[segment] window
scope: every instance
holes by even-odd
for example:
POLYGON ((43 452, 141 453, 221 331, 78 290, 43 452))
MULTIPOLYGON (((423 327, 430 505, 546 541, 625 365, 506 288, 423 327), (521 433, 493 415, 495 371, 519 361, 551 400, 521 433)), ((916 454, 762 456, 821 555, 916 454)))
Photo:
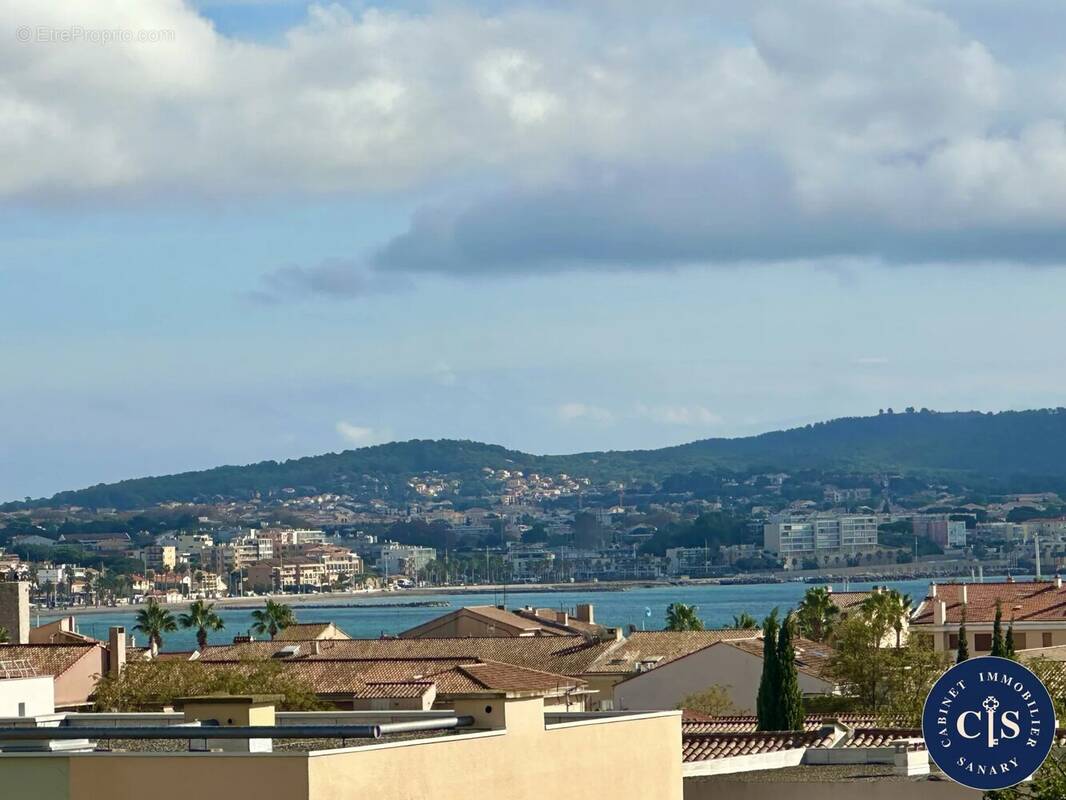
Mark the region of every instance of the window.
POLYGON ((989 652, 992 648, 992 633, 978 633, 974 635, 974 650, 980 652, 989 652))
POLYGON ((955 650, 957 649, 959 640, 958 634, 948 634, 948 649, 955 650))
POLYGON ((1043 632, 1042 635, 1042 647, 1052 647, 1052 632, 1043 632))
POLYGON ((1026 634, 1024 633, 1015 632, 1013 635, 1013 644, 1015 650, 1022 650, 1026 648, 1026 634))

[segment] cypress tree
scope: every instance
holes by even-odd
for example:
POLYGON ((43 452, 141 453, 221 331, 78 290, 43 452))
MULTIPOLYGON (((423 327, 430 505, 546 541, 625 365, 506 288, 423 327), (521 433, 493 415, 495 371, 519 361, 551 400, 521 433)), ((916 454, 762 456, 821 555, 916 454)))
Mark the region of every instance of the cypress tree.
POLYGON ((777 646, 777 662, 779 693, 779 718, 781 730, 803 730, 804 720, 802 697, 798 683, 798 674, 796 666, 796 656, 792 641, 794 622, 793 614, 789 613, 780 627, 777 646))
POLYGON ((1012 660, 1017 660, 1016 658, 1013 628, 1013 618, 1008 626, 1005 641, 1004 649, 1005 651, 1004 656, 1012 660))
POLYGON ((779 683, 777 663, 777 644, 778 632, 777 609, 775 608, 765 619, 763 625, 763 636, 764 644, 762 673, 757 698, 757 729, 767 731, 779 730, 779 714, 780 708, 779 683))
POLYGON ((960 626, 958 632, 958 641, 957 648, 956 663, 960 663, 969 659, 966 624, 966 607, 963 605, 960 626))
POLYGON ((1003 638, 1002 625, 1002 611, 1001 602, 997 600, 994 620, 992 642, 992 647, 990 655, 1000 657, 1005 657, 1006 651, 1003 638))

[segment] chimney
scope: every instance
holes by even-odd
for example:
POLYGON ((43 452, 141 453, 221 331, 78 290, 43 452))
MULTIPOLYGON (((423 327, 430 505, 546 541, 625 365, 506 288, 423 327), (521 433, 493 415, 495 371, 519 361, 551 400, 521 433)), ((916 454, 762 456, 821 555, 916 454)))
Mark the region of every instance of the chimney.
POLYGON ((1054 581, 1056 589, 1062 589, 1062 579, 1060 574, 1056 574, 1054 581))
POLYGON ((945 623, 946 619, 946 605, 944 601, 939 599, 933 602, 934 624, 941 625, 945 623))
POLYGON ((29 583, 16 581, 0 581, 0 627, 4 627, 8 632, 12 644, 29 644, 30 616, 29 583))
POLYGON ((929 592, 930 596, 934 598, 938 596, 938 587, 936 583, 932 582, 930 586, 929 592))
POLYGON ((582 604, 577 604, 575 611, 576 618, 581 621, 590 624, 594 624, 594 606, 590 603, 584 603, 582 604))
POLYGON ((126 641, 125 628, 120 626, 113 626, 108 629, 108 675, 113 678, 118 678, 125 666, 127 660, 126 653, 126 641))
POLYGON ((556 612, 556 622, 563 625, 569 625, 569 616, 567 612, 563 611, 556 612))
POLYGON ((964 582, 961 586, 961 601, 964 605, 968 604, 968 590, 967 586, 964 582))

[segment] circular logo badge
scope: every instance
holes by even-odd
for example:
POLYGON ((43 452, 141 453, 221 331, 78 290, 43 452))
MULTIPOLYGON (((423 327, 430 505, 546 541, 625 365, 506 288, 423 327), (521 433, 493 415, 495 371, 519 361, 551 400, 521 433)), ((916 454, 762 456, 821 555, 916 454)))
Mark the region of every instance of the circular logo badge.
POLYGON ((978 790, 999 790, 1018 784, 1036 771, 1047 757, 1054 742, 1056 722, 1052 700, 1046 688, 1028 668, 1008 659, 990 656, 973 658, 955 665, 936 682, 926 700, 922 721, 923 734, 930 757, 947 776, 959 783, 978 790))

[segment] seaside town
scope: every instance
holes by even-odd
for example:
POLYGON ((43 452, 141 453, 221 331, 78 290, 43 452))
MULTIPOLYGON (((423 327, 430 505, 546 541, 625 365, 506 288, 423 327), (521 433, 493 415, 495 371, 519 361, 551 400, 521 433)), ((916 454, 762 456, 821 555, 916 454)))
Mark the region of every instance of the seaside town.
MULTIPOLYGON (((545 780, 573 782, 579 764, 605 770, 634 759, 644 767, 631 796, 714 798, 740 789, 760 798, 794 783, 800 797, 813 784, 933 787, 931 797, 970 797, 947 789, 926 752, 920 728, 921 705, 932 683, 951 662, 989 653, 1024 662, 1060 693, 1066 679, 1066 592, 1057 573, 1066 549, 1062 500, 1052 492, 981 497, 968 489, 893 476, 758 474, 702 475, 633 487, 598 485, 588 479, 485 469, 481 496, 463 495, 461 481, 431 474, 412 476, 402 503, 286 488, 275 496, 127 509, 19 505, 3 512, 0 606, 0 727, 17 720, 18 737, 0 743, 2 753, 110 753, 115 774, 133 780, 139 754, 158 751, 162 776, 180 768, 172 753, 302 753, 284 780, 300 782, 326 766, 361 786, 359 761, 341 762, 348 740, 370 737, 422 749, 436 788, 464 781, 452 761, 531 749, 556 766, 545 780), (739 584, 800 582, 795 605, 740 613, 718 627, 702 620, 697 604, 671 602, 663 619, 608 625, 596 613, 606 590, 703 586, 726 593, 739 584), (426 622, 370 638, 354 636, 330 616, 386 592, 391 604, 424 607, 426 622), (544 592, 542 605, 422 603, 421 594, 506 586, 544 592), (130 609, 130 625, 113 625, 99 638, 86 634, 84 621, 104 609, 130 609), (249 629, 229 630, 219 613, 230 606, 251 611, 249 629), (929 575, 925 596, 909 596, 886 583, 929 575), (553 605, 551 591, 584 591, 588 600, 565 609, 553 605), (497 746, 466 740, 481 730, 507 734, 497 746), (226 717, 233 733, 187 731, 226 717), (180 630, 196 635, 192 649, 167 646, 180 630)), ((398 771, 412 752, 402 749, 362 757, 398 771)), ((23 779, 29 792, 44 778, 30 768, 23 779)), ((399 797, 424 796, 400 783, 399 797)), ((500 780, 496 765, 478 780, 500 780)))
POLYGON ((0 800, 1066 800, 1066 362, 1062 354, 1066 260, 1066 2, 990 0, 585 0, 0 0, 0 800))
POLYGON ((38 608, 105 606, 292 593, 320 594, 437 587, 627 582, 636 583, 707 581, 720 583, 962 576, 1052 573, 1066 562, 1066 503, 1054 492, 990 495, 966 488, 893 475, 755 473, 692 474, 631 487, 563 474, 551 476, 485 468, 474 496, 454 477, 431 474, 412 475, 399 499, 320 493, 313 487, 284 487, 273 496, 208 503, 174 502, 132 509, 12 504, 0 512, 0 573, 31 584, 33 601, 38 608))

